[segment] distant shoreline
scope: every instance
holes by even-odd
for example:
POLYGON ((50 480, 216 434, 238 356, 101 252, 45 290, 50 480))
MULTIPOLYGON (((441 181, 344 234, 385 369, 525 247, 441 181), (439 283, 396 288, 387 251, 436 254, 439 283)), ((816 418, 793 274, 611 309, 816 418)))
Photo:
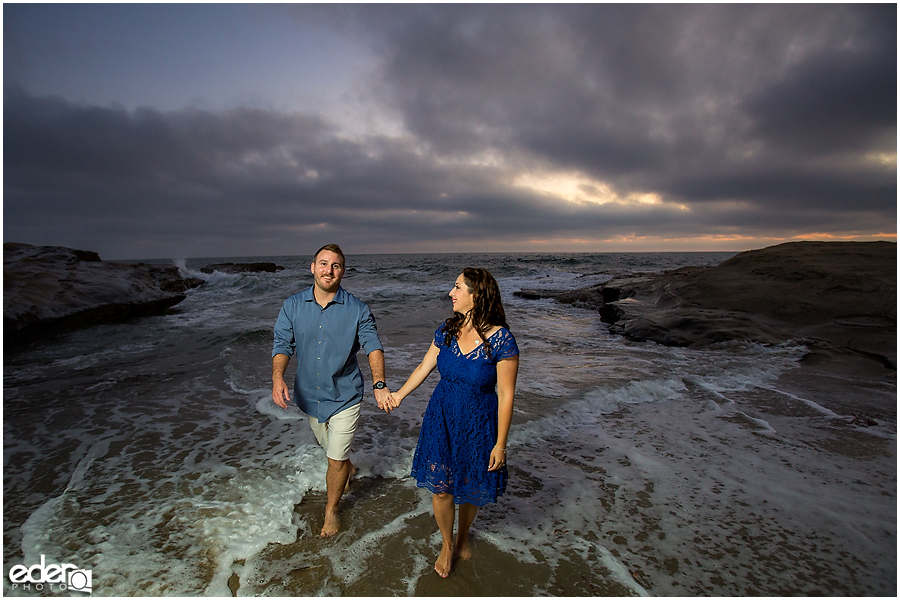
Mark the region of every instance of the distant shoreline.
MULTIPOLYGON (((359 253, 345 252, 346 257, 409 256, 473 256, 534 255, 545 256, 549 255, 574 256, 621 255, 680 255, 724 254, 735 255, 743 251, 733 250, 716 250, 672 251, 660 250, 658 251, 521 251, 423 252, 371 253, 359 253)), ((186 257, 181 256, 166 258, 138 259, 109 259, 109 262, 115 262, 125 264, 138 264, 142 263, 161 264, 168 264, 175 260, 183 260, 199 262, 213 262, 260 261, 268 259, 295 257, 311 259, 312 248, 309 253, 226 256, 186 257)))

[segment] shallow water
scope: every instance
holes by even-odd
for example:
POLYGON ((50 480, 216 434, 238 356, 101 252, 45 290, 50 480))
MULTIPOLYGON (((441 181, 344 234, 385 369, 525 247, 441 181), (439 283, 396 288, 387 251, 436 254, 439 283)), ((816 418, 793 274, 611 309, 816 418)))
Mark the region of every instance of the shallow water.
MULTIPOLYGON (((286 269, 275 274, 211 276, 169 315, 60 335, 4 356, 4 567, 56 560, 92 570, 94 595, 698 595, 894 595, 896 591, 896 384, 891 375, 860 392, 871 405, 891 405, 894 416, 867 427, 850 423, 846 405, 830 404, 827 390, 857 389, 851 376, 797 383, 803 347, 735 343, 700 351, 631 343, 610 334, 593 311, 516 298, 511 292, 524 287, 581 287, 624 271, 657 271, 690 264, 717 264, 729 254, 513 255, 394 255, 349 257, 345 287, 371 305, 386 349, 389 387, 398 388, 426 351, 435 327, 449 314, 448 290, 463 265, 487 266, 499 279, 510 325, 523 352, 509 447, 510 480, 507 495, 480 511, 473 528, 475 558, 457 564, 446 582, 432 572, 440 541, 427 493, 407 477, 418 429, 437 372, 392 415, 380 414, 367 396, 352 458, 361 470, 342 506, 343 533, 331 540, 317 538, 324 507, 324 454, 297 410, 281 411, 270 399, 272 325, 284 298, 311 283, 307 258, 275 257, 286 269)), ((182 267, 194 276, 205 261, 188 260, 182 267)), ((5 594, 35 595, 35 590, 13 589, 5 579, 5 594)))

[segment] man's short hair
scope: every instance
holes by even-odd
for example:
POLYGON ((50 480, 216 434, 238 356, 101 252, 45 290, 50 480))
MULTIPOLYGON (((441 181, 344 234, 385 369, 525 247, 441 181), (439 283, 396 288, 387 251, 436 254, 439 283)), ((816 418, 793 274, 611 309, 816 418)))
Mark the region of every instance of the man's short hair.
POLYGON ((323 251, 329 251, 336 254, 340 256, 342 266, 345 266, 345 258, 343 253, 340 247, 336 244, 327 244, 315 252, 314 256, 313 263, 315 263, 319 254, 323 251))

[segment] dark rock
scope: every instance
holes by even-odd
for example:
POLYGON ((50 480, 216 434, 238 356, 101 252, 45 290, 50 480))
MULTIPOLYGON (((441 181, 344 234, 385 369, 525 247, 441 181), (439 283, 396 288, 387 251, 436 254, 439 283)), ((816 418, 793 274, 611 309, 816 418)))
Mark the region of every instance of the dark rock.
POLYGON ((849 422, 850 424, 865 427, 872 427, 878 425, 877 421, 869 417, 862 415, 854 415, 849 422))
POLYGON ((623 310, 611 302, 602 304, 598 310, 602 322, 609 324, 615 324, 620 320, 624 314, 623 310))
POLYGON ((183 293, 190 289, 194 289, 205 284, 204 280, 197 278, 183 278, 180 273, 177 267, 170 265, 163 265, 139 263, 133 266, 146 269, 162 291, 166 292, 183 293))
POLYGON ((529 291, 518 296, 550 298, 577 306, 597 306, 602 321, 611 325, 609 331, 636 341, 651 341, 670 346, 702 346, 724 341, 743 340, 772 343, 794 339, 836 352, 852 353, 881 363, 896 370, 896 311, 897 243, 884 242, 797 242, 741 253, 715 267, 688 267, 660 274, 618 276, 601 285, 574 291, 529 291))
POLYGON ((522 290, 514 292, 515 296, 533 300, 542 299, 555 299, 562 303, 584 308, 598 309, 603 303, 603 298, 601 294, 602 289, 602 285, 594 285, 587 288, 572 290, 522 290))
POLYGON ((603 304, 605 304, 617 301, 623 298, 621 289, 616 287, 608 286, 603 286, 600 291, 603 304))
POLYGON ((211 274, 215 271, 226 274, 254 273, 265 272, 272 273, 285 269, 281 266, 270 262, 255 262, 253 263, 220 263, 208 265, 201 268, 200 271, 205 274, 211 274))
POLYGON ((548 298, 558 298, 559 292, 530 290, 521 290, 513 292, 515 296, 530 300, 536 300, 548 298))
MULTIPOLYGON (((73 253, 77 259, 83 262, 101 262, 100 256, 96 252, 77 250, 73 250, 73 253)), ((5 244, 4 247, 5 250, 5 244)))
POLYGON ((59 247, 40 247, 16 243, 4 243, 4 344, 22 342, 62 328, 72 328, 162 313, 183 300, 187 289, 197 284, 183 280, 174 266, 137 264, 122 264, 102 261, 96 253, 59 247))

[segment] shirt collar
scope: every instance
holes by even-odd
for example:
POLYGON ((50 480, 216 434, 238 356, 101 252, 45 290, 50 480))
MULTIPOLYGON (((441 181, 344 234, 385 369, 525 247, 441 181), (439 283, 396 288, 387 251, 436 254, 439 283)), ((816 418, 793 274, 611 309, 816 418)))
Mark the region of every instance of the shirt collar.
MULTIPOLYGON (((347 292, 340 286, 335 296, 329 304, 344 304, 346 300, 346 296, 347 292)), ((303 300, 307 302, 316 302, 314 292, 315 283, 313 284, 305 292, 303 300)))

